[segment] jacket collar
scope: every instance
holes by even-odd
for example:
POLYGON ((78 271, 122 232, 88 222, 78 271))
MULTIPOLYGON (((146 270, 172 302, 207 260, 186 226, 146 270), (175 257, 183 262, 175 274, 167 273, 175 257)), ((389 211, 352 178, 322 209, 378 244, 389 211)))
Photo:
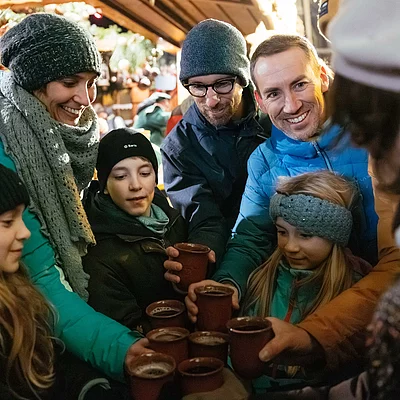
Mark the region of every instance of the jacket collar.
MULTIPOLYGON (((98 187, 97 181, 92 181, 93 185, 91 185, 85 194, 84 200, 85 208, 87 215, 93 231, 97 240, 100 233, 102 238, 115 235, 142 236, 147 236, 154 237, 158 235, 151 231, 137 220, 136 218, 132 217, 131 225, 114 219, 115 217, 103 211, 99 206, 98 198, 101 194, 97 191, 98 187)), ((164 195, 156 188, 153 203, 161 208, 165 212, 169 219, 169 223, 167 224, 167 228, 170 228, 180 216, 178 211, 169 206, 168 202, 164 195)))
POLYGON ((341 131, 341 127, 337 125, 329 125, 315 140, 306 142, 295 140, 289 137, 277 128, 272 125, 271 142, 272 146, 280 153, 305 158, 313 158, 317 156, 317 148, 320 150, 324 150, 329 148, 333 148, 336 139, 341 131))

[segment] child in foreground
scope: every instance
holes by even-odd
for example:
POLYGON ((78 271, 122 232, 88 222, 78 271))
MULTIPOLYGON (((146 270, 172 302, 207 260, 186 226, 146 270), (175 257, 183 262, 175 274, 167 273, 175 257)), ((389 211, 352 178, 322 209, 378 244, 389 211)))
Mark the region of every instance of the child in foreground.
POLYGON ((85 197, 84 204, 91 227, 95 235, 97 245, 89 249, 88 253, 83 259, 83 265, 86 272, 90 274, 89 289, 89 304, 98 311, 116 320, 131 329, 151 329, 145 311, 147 306, 153 302, 161 300, 182 298, 164 278, 164 263, 167 259, 165 248, 176 243, 187 241, 187 226, 179 212, 171 207, 166 198, 156 187, 158 166, 156 155, 150 142, 145 136, 132 129, 122 128, 110 132, 100 142, 96 168, 99 181, 93 181, 85 197))
MULTIPOLYGON (((283 179, 279 182, 276 193, 271 199, 269 213, 277 229, 277 248, 268 260, 254 271, 249 278, 246 295, 241 310, 241 315, 253 315, 278 318, 293 324, 299 323, 303 319, 350 287, 372 268, 368 263, 352 255, 346 247, 351 233, 353 221, 351 210, 356 194, 354 187, 349 181, 329 171, 319 171, 283 179)), ((253 386, 257 393, 270 387, 282 386, 302 381, 309 378, 306 370, 296 366, 275 366, 271 372, 274 378, 263 377, 253 381, 253 386)), ((329 364, 324 369, 329 370, 329 364)))
POLYGON ((109 381, 98 371, 66 351, 62 343, 56 341, 54 334, 54 324, 57 317, 56 312, 31 282, 24 267, 20 262, 25 241, 32 235, 23 222, 22 215, 29 202, 29 196, 25 186, 16 173, 0 164, 0 337, 0 400, 28 399, 53 400, 109 400, 124 399, 125 391, 118 388, 111 390, 109 381))

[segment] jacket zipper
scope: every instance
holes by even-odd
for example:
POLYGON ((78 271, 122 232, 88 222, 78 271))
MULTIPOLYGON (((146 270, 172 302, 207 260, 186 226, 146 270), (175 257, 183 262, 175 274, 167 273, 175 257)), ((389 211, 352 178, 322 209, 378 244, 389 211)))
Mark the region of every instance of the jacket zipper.
POLYGON ((330 161, 325 152, 322 150, 321 149, 316 141, 313 141, 312 143, 318 155, 322 157, 325 163, 328 170, 332 172, 333 172, 333 169, 330 161))
POLYGON ((289 304, 287 313, 284 319, 285 322, 290 322, 290 319, 293 313, 296 303, 297 285, 298 279, 295 279, 292 283, 291 288, 291 292, 289 300, 289 304))

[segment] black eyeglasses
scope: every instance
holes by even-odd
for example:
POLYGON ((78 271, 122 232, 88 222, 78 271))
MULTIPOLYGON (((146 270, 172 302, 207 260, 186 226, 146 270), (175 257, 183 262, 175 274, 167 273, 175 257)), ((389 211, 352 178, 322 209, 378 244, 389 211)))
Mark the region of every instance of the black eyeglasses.
POLYGON ((212 84, 199 84, 195 83, 191 84, 185 84, 183 85, 189 92, 192 96, 197 97, 205 97, 210 86, 217 94, 226 94, 230 93, 233 89, 235 82, 236 84, 237 77, 232 78, 225 78, 217 81, 212 84))

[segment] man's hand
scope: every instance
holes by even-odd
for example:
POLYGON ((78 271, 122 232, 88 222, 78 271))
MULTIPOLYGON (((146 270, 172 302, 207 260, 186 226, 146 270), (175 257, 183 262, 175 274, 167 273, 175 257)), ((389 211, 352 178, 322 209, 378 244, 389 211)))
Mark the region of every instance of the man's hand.
POLYGON ((148 339, 144 338, 139 340, 130 346, 126 355, 125 360, 125 367, 128 368, 133 359, 141 355, 142 354, 148 353, 152 353, 154 351, 146 347, 150 344, 149 343, 148 339))
MULTIPOLYGON (((171 246, 166 249, 166 253, 169 259, 164 262, 164 267, 167 271, 165 272, 164 276, 166 280, 175 283, 180 283, 180 277, 174 273, 176 271, 180 271, 182 268, 182 264, 176 261, 175 262, 175 258, 179 256, 179 251, 171 246)), ((215 253, 212 249, 208 254, 209 262, 214 264, 216 260, 215 253)))
POLYGON ((204 280, 190 285, 188 289, 188 293, 185 299, 186 306, 189 318, 194 324, 197 320, 198 309, 196 305, 197 297, 195 293, 195 288, 208 285, 223 286, 233 288, 234 292, 232 296, 232 307, 235 309, 239 309, 238 293, 237 288, 230 284, 224 284, 211 280, 204 280))
POLYGON ((266 344, 259 354, 260 359, 265 362, 272 362, 287 365, 305 365, 324 361, 324 351, 317 341, 304 330, 289 323, 276 318, 271 317, 267 319, 271 322, 275 336, 271 341, 266 344))

